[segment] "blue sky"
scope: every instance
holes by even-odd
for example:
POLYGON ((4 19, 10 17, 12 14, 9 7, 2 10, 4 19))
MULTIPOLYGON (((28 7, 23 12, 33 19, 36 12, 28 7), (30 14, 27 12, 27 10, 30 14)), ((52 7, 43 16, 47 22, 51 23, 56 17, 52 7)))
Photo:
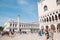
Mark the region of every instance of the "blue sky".
POLYGON ((6 21, 11 18, 12 19, 13 19, 17 21, 17 16, 20 15, 20 21, 23 22, 38 22, 38 8, 37 4, 38 0, 0 0, 0 25, 3 25, 5 22, 6 21))

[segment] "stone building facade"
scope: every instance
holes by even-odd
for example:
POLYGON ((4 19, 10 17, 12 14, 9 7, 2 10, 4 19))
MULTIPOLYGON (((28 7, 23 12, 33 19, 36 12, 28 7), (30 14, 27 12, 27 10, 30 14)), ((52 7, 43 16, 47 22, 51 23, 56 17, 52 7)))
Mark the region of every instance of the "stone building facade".
POLYGON ((39 31, 39 24, 38 23, 23 23, 21 22, 19 23, 19 28, 18 28, 18 22, 16 22, 12 20, 7 21, 4 25, 5 28, 4 28, 4 31, 9 31, 12 30, 13 32, 22 32, 22 31, 25 31, 25 32, 38 32, 39 31), (19 29, 19 30, 18 29, 19 29))
POLYGON ((57 32, 60 32, 60 0, 43 0, 40 2, 38 2, 38 8, 39 20, 39 25, 40 29, 45 29, 43 30, 50 29, 51 29, 57 32))

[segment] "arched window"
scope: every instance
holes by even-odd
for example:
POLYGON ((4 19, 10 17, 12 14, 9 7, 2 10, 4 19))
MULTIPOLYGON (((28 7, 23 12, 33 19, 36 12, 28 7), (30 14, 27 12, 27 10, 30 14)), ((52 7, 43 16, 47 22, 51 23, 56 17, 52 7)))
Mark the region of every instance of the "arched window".
POLYGON ((57 31, 60 32, 60 23, 58 23, 57 27, 57 31))
POLYGON ((57 20, 57 15, 55 15, 55 20, 57 20))
POLYGON ((9 25, 12 26, 12 24, 9 25))
POLYGON ((46 5, 44 7, 44 11, 46 11, 48 9, 46 5))
POLYGON ((54 21, 54 16, 52 16, 52 20, 54 21))
POLYGON ((57 5, 60 4, 60 0, 56 0, 57 5))
POLYGON ((49 26, 47 24, 46 29, 47 31, 49 27, 49 26))
POLYGON ((25 28, 25 25, 24 26, 25 28))
POLYGON ((48 19, 47 17, 47 21, 48 23, 48 19))
POLYGON ((58 14, 58 18, 60 19, 60 14, 58 14))
POLYGON ((21 28, 21 25, 20 26, 21 28))
POLYGON ((23 25, 22 26, 23 28, 23 25))
POLYGON ((46 23, 46 19, 45 17, 45 21, 46 23))
POLYGON ((51 21, 51 17, 49 17, 49 21, 51 21))
POLYGON ((58 0, 55 1, 58 2, 58 0))
POLYGON ((58 13, 58 11, 55 12, 58 13))
POLYGON ((14 23, 13 26, 14 28, 14 23))
POLYGON ((44 18, 43 22, 46 22, 46 19, 44 18))
POLYGON ((54 32, 55 28, 55 25, 52 24, 51 27, 51 28, 54 32))

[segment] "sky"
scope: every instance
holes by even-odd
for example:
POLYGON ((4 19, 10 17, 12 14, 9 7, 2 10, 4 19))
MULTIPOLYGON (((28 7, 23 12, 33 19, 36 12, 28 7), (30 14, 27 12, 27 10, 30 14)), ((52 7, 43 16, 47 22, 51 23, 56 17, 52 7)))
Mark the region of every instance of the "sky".
POLYGON ((38 7, 37 2, 40 0, 0 0, 0 25, 4 25, 5 22, 9 19, 14 19, 12 20, 17 21, 17 16, 20 15, 20 21, 23 22, 38 22, 38 7))

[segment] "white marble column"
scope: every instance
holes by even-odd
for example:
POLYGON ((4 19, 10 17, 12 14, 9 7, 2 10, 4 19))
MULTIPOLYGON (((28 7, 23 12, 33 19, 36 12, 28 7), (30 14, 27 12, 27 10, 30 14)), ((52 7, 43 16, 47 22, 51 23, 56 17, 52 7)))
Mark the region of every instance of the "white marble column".
POLYGON ((58 21, 60 21, 58 15, 57 13, 57 17, 58 21))
POLYGON ((57 24, 55 24, 55 30, 57 34, 57 24))
POLYGON ((18 15, 18 22, 17 27, 17 31, 19 31, 20 23, 20 15, 18 15))
POLYGON ((13 21, 12 21, 11 32, 13 32, 13 21))

